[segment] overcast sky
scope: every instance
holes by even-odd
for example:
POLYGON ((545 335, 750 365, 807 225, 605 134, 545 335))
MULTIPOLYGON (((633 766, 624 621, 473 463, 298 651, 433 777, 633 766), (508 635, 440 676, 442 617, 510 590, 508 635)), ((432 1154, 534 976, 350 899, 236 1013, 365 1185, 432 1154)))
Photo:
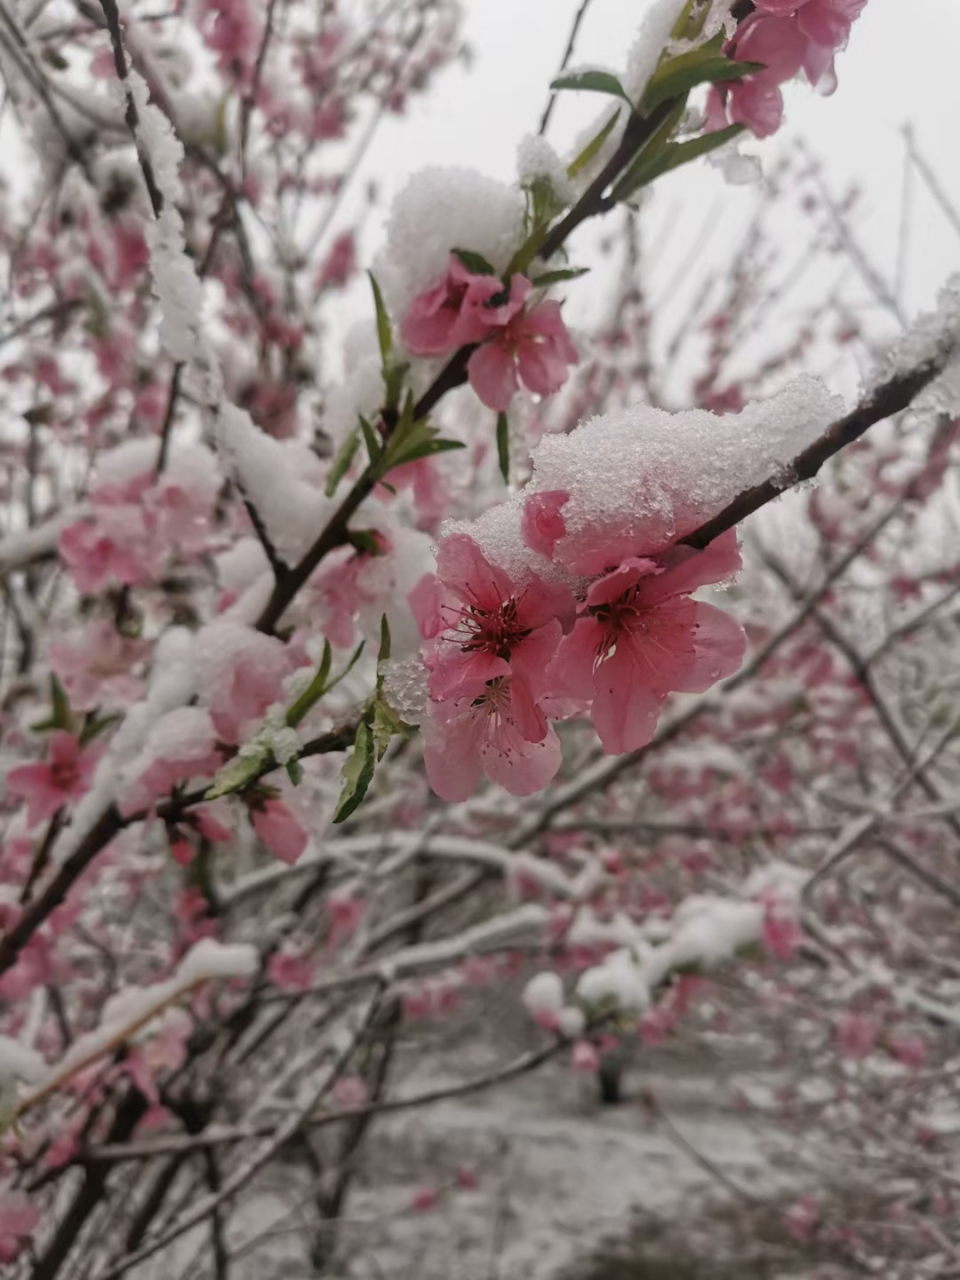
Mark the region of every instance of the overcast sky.
MULTIPOLYGON (((825 161, 829 178, 838 191, 856 180, 865 191, 858 227, 871 256, 891 277, 896 265, 904 166, 903 124, 912 122, 918 143, 956 205, 960 208, 960 146, 957 141, 960 89, 956 67, 960 40, 960 0, 870 0, 846 52, 838 59, 839 89, 826 100, 800 84, 788 90, 788 123, 782 134, 755 149, 769 160, 791 138, 800 134, 825 161)), ((387 122, 378 135, 365 166, 390 191, 424 164, 464 164, 507 179, 514 176, 516 147, 523 135, 536 127, 579 0, 465 0, 465 37, 474 54, 472 68, 453 67, 400 120, 387 122)), ((903 300, 908 313, 932 303, 938 283, 960 267, 960 237, 918 183, 912 205, 909 269, 903 300)), ((622 66, 647 5, 641 0, 591 0, 573 62, 622 66)), ((705 166, 698 164, 695 176, 673 175, 659 183, 656 196, 661 217, 702 217, 706 205, 737 209, 738 194, 705 166)), ((561 148, 596 113, 598 102, 592 95, 564 95, 551 127, 551 139, 561 148)))

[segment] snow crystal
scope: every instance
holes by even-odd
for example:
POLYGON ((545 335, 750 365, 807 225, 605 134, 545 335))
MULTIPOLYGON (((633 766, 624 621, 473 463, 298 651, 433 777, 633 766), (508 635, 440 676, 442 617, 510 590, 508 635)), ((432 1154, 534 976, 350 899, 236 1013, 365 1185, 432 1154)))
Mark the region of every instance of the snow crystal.
POLYGON ((529 980, 524 989, 522 999, 529 1013, 534 1017, 559 1014, 564 1005, 564 992, 563 983, 559 975, 553 972, 546 971, 538 974, 529 980))
POLYGON ((522 187, 528 187, 538 180, 546 180, 560 203, 566 206, 575 203, 577 196, 577 189, 567 175, 566 165, 548 141, 542 135, 528 134, 522 140, 518 148, 517 165, 519 181, 522 187))
POLYGON ((46 1074, 47 1066, 43 1056, 35 1050, 26 1046, 7 1036, 0 1035, 0 1091, 7 1082, 19 1080, 28 1083, 32 1083, 40 1079, 46 1074))
MULTIPOLYGON (((336 504, 325 497, 322 491, 304 479, 305 452, 301 447, 288 447, 256 427, 248 413, 231 404, 223 404, 217 420, 217 440, 221 455, 230 467, 241 490, 256 510, 279 557, 288 565, 294 565, 302 557, 336 509, 336 504)), ((322 479, 322 465, 314 456, 317 478, 322 479)))
POLYGON ((611 1005, 618 1010, 635 1013, 642 1012, 650 1003, 649 986, 642 967, 631 949, 623 948, 609 954, 601 964, 586 970, 581 976, 577 985, 577 996, 589 1006, 611 1005))
POLYGON ((671 967, 695 964, 708 968, 730 958, 740 949, 758 941, 762 933, 765 909, 758 903, 741 901, 710 895, 694 895, 682 902, 673 916, 674 929, 672 937, 662 950, 669 959, 671 967))
POLYGON ((481 254, 498 272, 505 269, 524 236, 525 199, 520 190, 466 168, 428 168, 413 176, 395 198, 387 227, 387 243, 374 269, 391 313, 402 317, 415 295, 437 284, 445 275, 451 249, 458 248, 481 254))
MULTIPOLYGON (((586 421, 568 435, 546 435, 533 452, 534 472, 532 488, 542 491, 565 491, 571 495, 562 512, 567 534, 556 543, 555 555, 576 574, 602 572, 615 548, 617 557, 657 553, 717 513, 741 492, 781 472, 797 454, 816 440, 843 410, 842 401, 830 395, 819 379, 803 376, 766 401, 750 403, 740 414, 719 416, 702 409, 671 413, 643 404, 586 421)), ((530 559, 530 553, 520 544, 513 553, 530 559)))
POLYGON ((939 359, 952 348, 952 357, 946 369, 913 403, 914 412, 944 413, 954 417, 960 413, 960 274, 953 274, 939 292, 937 310, 922 314, 892 346, 875 371, 870 384, 871 390, 895 376, 908 373, 931 361, 939 359))
POLYGON ((636 102, 656 68, 662 53, 670 42, 671 33, 681 15, 687 0, 658 0, 645 15, 637 37, 628 55, 626 70, 623 82, 628 95, 636 102))
POLYGON ((206 938, 195 944, 181 962, 176 975, 177 981, 183 985, 190 985, 196 982, 216 978, 238 978, 254 976, 259 969, 259 956, 255 947, 249 944, 223 944, 211 938, 206 938))
POLYGON ((569 1039, 575 1039, 582 1035, 586 1025, 586 1019, 583 1011, 575 1006, 566 1006, 560 1010, 557 1020, 557 1029, 565 1037, 569 1039))
POLYGON ((233 593, 238 593, 244 590, 269 570, 269 563, 262 546, 254 536, 240 539, 225 551, 215 557, 216 570, 220 584, 224 590, 233 593))
POLYGON ((341 385, 331 389, 327 395, 322 421, 323 429, 337 445, 358 425, 359 414, 371 420, 377 413, 383 401, 384 387, 381 371, 381 360, 379 354, 369 354, 353 363, 341 385))
POLYGON ((137 138, 143 153, 150 161, 157 186, 162 194, 166 204, 177 204, 182 198, 182 187, 179 176, 179 167, 184 157, 184 149, 166 116, 149 102, 149 90, 147 84, 137 72, 131 70, 128 74, 127 85, 135 103, 139 119, 137 138))

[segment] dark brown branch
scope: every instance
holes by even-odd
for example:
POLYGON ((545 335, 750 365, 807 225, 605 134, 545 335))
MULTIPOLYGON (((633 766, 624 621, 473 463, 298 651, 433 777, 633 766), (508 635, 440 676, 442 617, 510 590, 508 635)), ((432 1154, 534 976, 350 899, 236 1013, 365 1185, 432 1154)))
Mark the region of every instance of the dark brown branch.
POLYGON ((117 74, 125 89, 127 103, 125 117, 126 123, 135 142, 139 162, 155 217, 159 217, 164 207, 164 199, 156 181, 151 160, 144 152, 139 143, 138 134, 139 118, 137 108, 129 82, 129 70, 123 46, 119 12, 116 0, 99 0, 109 32, 117 74))

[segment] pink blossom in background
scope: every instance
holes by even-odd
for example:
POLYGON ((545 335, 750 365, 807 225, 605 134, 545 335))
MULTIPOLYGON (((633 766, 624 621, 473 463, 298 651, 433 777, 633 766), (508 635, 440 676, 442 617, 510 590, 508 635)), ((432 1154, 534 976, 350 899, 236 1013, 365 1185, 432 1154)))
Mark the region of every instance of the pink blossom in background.
POLYGON ((131 669, 145 660, 151 649, 149 642, 123 637, 113 624, 103 618, 87 623, 82 630, 52 645, 49 654, 51 666, 66 691, 75 710, 88 711, 104 703, 123 705, 136 701, 143 692, 143 681, 131 674, 131 669))
POLYGON ((260 44, 262 24, 249 0, 199 0, 198 15, 207 46, 217 54, 220 69, 227 74, 241 78, 253 67, 260 44))
POLYGON ((842 1016, 837 1024, 836 1031, 838 1047, 844 1057, 854 1060, 862 1059, 868 1056, 875 1048, 880 1029, 878 1020, 866 1014, 852 1012, 842 1016))
POLYGON ((741 562, 735 532, 724 535, 702 552, 677 546, 658 561, 632 557, 591 585, 576 625, 561 641, 547 677, 547 693, 591 704, 591 715, 605 752, 615 755, 642 747, 652 738, 668 691, 702 692, 740 667, 747 639, 739 624, 716 607, 690 600, 690 593, 703 585, 723 580, 739 569, 741 562))
POLYGON ((582 1073, 589 1074, 595 1073, 599 1068, 600 1058, 595 1046, 589 1040, 579 1040, 574 1043, 571 1056, 571 1064, 574 1070, 582 1073))
POLYGON ((274 856, 291 865, 297 861, 306 847, 309 838, 290 808, 281 799, 266 799, 250 811, 251 823, 256 833, 274 856))
POLYGON ((315 962, 308 957, 289 951, 282 950, 275 953, 269 960, 267 970, 270 981, 283 990, 306 990, 311 985, 316 967, 315 962))
POLYGON ((222 659, 213 664, 211 673, 202 690, 203 696, 218 736, 225 742, 236 743, 242 740, 246 732, 261 721, 268 708, 283 697, 283 682, 291 670, 291 656, 287 647, 277 639, 246 629, 232 629, 222 659))
POLYGON ((30 829, 52 817, 59 809, 83 796, 90 787, 96 766, 103 749, 99 744, 82 749, 74 735, 62 730, 55 730, 49 734, 47 761, 20 766, 7 773, 6 784, 10 793, 26 801, 27 807, 27 824, 30 829))
POLYGON ((568 378, 568 365, 578 363, 579 356, 562 318, 560 302, 547 299, 528 311, 517 314, 488 341, 472 354, 468 363, 469 381, 481 402, 497 412, 506 412, 521 383, 534 394, 545 396, 555 393, 568 378))
POLYGON ((532 285, 525 277, 514 275, 507 299, 500 305, 489 305, 494 298, 506 291, 502 281, 494 275, 473 273, 455 255, 451 253, 447 276, 441 283, 415 298, 401 324, 401 336, 412 354, 420 356, 441 355, 481 341, 494 329, 504 327, 522 308, 532 285))
POLYGON ((334 241, 317 274, 315 286, 318 291, 329 288, 342 288, 357 271, 357 256, 355 239, 352 232, 347 231, 339 235, 334 241))
POLYGON ((26 1196, 18 1192, 7 1191, 0 1195, 0 1262, 9 1263, 15 1260, 21 1249, 40 1221, 40 1212, 26 1196))

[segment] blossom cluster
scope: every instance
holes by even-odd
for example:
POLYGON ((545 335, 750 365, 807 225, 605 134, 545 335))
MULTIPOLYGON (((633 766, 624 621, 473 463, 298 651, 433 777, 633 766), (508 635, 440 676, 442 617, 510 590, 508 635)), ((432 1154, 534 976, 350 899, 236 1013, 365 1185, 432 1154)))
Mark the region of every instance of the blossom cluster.
POLYGON ((727 52, 738 61, 762 64, 763 68, 728 87, 713 86, 708 103, 708 129, 718 129, 729 123, 743 123, 759 137, 769 137, 781 127, 784 107, 781 85, 803 72, 811 85, 828 94, 836 88, 835 55, 847 45, 853 23, 864 9, 868 0, 756 0, 754 13, 738 26, 735 36, 728 42, 727 52))

